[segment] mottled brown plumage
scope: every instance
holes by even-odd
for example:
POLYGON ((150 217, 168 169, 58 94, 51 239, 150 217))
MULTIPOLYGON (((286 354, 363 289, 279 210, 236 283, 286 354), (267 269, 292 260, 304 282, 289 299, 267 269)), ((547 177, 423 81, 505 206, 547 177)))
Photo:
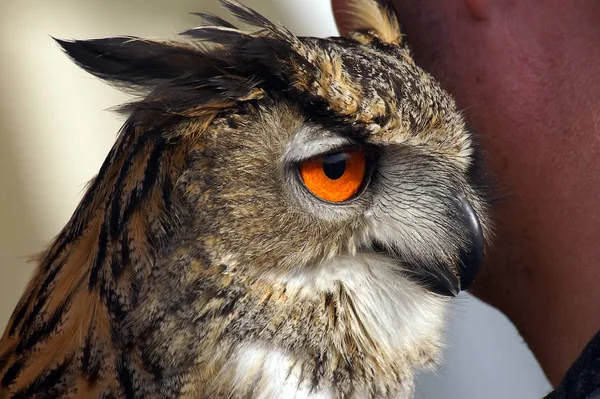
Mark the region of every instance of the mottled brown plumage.
POLYGON ((471 282, 480 262, 483 236, 490 234, 482 188, 477 179, 472 137, 451 97, 414 63, 393 16, 374 0, 357 0, 355 30, 348 38, 300 38, 232 0, 222 3, 243 21, 259 28, 255 33, 242 32, 216 16, 202 15, 209 25, 187 31, 188 42, 160 42, 128 37, 59 43, 76 62, 93 74, 140 95, 140 100, 123 107, 130 115, 109 155, 68 224, 42 256, 36 272, 14 312, 0 343, 0 398, 134 397, 139 398, 387 398, 411 396, 414 370, 438 362, 446 294, 455 294, 471 282), (353 200, 334 205, 314 198, 298 180, 297 167, 304 158, 350 146, 361 148, 371 156, 370 176, 363 189, 353 200))

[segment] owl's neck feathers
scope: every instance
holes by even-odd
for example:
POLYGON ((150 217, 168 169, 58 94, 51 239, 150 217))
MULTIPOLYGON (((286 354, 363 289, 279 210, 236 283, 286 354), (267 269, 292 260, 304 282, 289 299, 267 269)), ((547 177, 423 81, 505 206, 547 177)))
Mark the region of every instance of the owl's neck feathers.
POLYGON ((184 167, 185 145, 182 140, 168 140, 159 132, 137 127, 128 121, 97 176, 91 183, 83 199, 69 222, 42 257, 40 264, 24 295, 14 312, 0 344, 0 372, 2 387, 10 387, 13 392, 30 393, 48 390, 56 381, 50 377, 38 379, 45 372, 60 375, 74 366, 89 377, 82 379, 81 384, 93 383, 98 377, 98 354, 101 349, 119 345, 119 335, 115 329, 126 314, 137 305, 142 284, 150 275, 155 252, 173 228, 168 223, 174 210, 172 190, 184 167))
MULTIPOLYGON (((240 268, 202 267, 203 277, 201 282, 184 276, 177 285, 179 292, 161 298, 160 303, 172 302, 171 308, 147 339, 151 342, 167 342, 171 343, 155 349, 153 359, 171 359, 157 362, 185 371, 185 391, 195 392, 202 398, 218 397, 219 392, 231 392, 232 397, 254 397, 277 398, 285 397, 316 398, 411 397, 414 367, 433 367, 437 362, 441 347, 439 331, 442 327, 445 301, 426 292, 416 284, 399 278, 391 261, 374 255, 338 256, 325 263, 287 275, 264 275, 260 278, 250 277, 240 268), (202 295, 189 295, 198 291, 199 284, 206 288, 202 295), (196 366, 189 368, 180 366, 191 360, 196 366)), ((187 259, 191 251, 185 250, 177 256, 181 259, 187 259)), ((189 270, 197 276, 199 271, 191 260, 189 270)), ((154 305, 148 304, 145 311, 149 312, 154 305)))

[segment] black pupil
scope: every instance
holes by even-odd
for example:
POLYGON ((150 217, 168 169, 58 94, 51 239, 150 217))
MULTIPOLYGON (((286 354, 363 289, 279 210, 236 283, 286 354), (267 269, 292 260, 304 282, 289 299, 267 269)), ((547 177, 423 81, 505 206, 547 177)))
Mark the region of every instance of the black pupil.
POLYGON ((334 180, 338 179, 343 176, 346 169, 346 154, 342 153, 331 153, 333 154, 326 155, 323 159, 323 169, 325 174, 329 179, 334 180))

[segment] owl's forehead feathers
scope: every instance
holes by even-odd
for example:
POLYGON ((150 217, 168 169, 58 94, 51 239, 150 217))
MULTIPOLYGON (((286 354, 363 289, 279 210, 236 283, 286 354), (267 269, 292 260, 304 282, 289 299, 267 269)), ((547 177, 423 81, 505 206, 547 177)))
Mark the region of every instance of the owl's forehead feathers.
MULTIPOLYGON (((270 22, 260 15, 238 3, 226 1, 226 6, 245 22, 261 28, 245 41, 239 41, 230 47, 230 53, 249 53, 270 70, 272 74, 283 80, 287 91, 306 106, 307 113, 312 117, 323 115, 327 122, 338 120, 360 132, 371 135, 372 139, 384 141, 408 141, 431 144, 439 150, 468 156, 469 138, 465 131, 463 120, 452 99, 430 76, 415 64, 408 48, 405 44, 395 15, 379 0, 351 0, 348 9, 352 15, 349 37, 320 39, 316 38, 298 38, 285 29, 270 22)), ((187 31, 194 36, 202 38, 204 28, 187 31)))
POLYGON ((308 119, 342 126, 373 141, 408 141, 454 155, 469 155, 470 142, 462 118, 450 96, 425 72, 415 64, 403 39, 396 17, 378 0, 353 0, 349 8, 354 14, 351 30, 346 37, 321 39, 296 36, 283 27, 273 23, 255 11, 234 0, 221 0, 222 4, 241 21, 256 28, 255 32, 247 32, 214 15, 200 14, 207 24, 182 33, 192 41, 184 42, 167 42, 125 37, 79 41, 58 41, 72 59, 89 72, 139 95, 141 100, 127 105, 127 111, 135 113, 141 124, 153 127, 168 119, 201 117, 207 120, 206 127, 219 113, 237 109, 243 103, 260 101, 265 98, 284 96, 303 107, 308 119))
POLYGON ((385 43, 377 36, 372 36, 369 43, 354 41, 354 34, 352 39, 336 38, 328 39, 300 38, 302 47, 297 53, 304 55, 297 60, 290 56, 285 62, 289 63, 289 84, 308 107, 309 111, 340 121, 377 142, 409 142, 415 144, 425 144, 437 150, 466 158, 470 153, 470 137, 464 125, 464 121, 453 100, 432 77, 415 64, 408 48, 396 43, 385 43))

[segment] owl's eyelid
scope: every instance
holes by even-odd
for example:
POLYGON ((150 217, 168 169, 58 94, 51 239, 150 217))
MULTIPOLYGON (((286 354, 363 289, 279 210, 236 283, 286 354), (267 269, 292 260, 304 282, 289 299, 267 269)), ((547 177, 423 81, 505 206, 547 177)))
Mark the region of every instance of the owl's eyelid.
POLYGON ((300 130, 288 145, 287 150, 284 155, 284 162, 289 165, 300 163, 309 159, 329 153, 349 148, 361 146, 357 142, 349 138, 340 136, 329 131, 320 131, 316 129, 309 129, 305 128, 300 130))
POLYGON ((312 152, 306 154, 308 155, 300 157, 297 159, 290 159, 289 164, 293 165, 297 165, 315 158, 323 157, 327 155, 346 152, 363 148, 360 144, 350 141, 346 142, 336 146, 332 146, 324 147, 319 151, 314 151, 314 155, 312 152))

